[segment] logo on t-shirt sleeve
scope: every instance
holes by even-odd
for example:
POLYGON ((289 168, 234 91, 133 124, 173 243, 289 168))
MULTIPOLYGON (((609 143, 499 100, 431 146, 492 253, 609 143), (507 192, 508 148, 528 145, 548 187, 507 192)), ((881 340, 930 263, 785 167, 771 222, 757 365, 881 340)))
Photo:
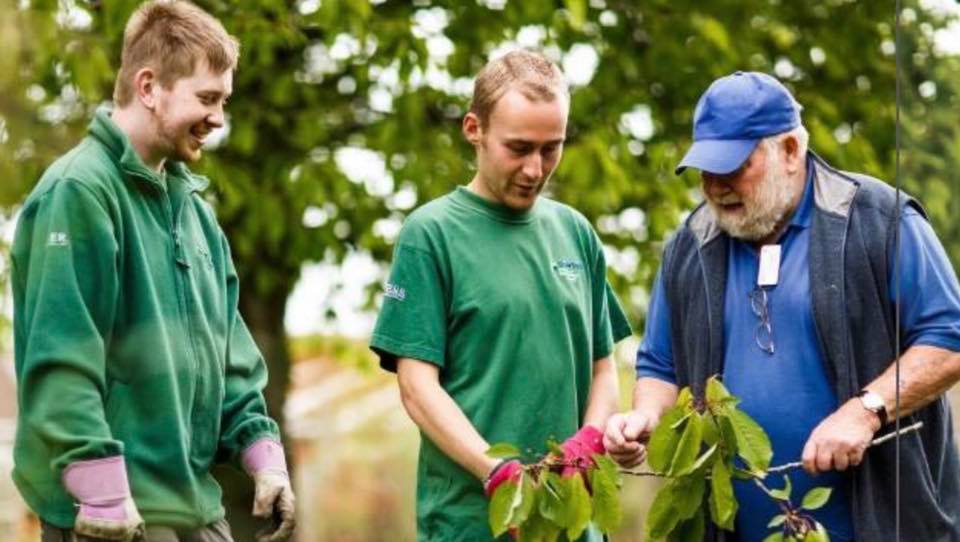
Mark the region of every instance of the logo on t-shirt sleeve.
POLYGON ((406 294, 405 288, 388 282, 385 285, 385 296, 401 301, 405 300, 406 294))

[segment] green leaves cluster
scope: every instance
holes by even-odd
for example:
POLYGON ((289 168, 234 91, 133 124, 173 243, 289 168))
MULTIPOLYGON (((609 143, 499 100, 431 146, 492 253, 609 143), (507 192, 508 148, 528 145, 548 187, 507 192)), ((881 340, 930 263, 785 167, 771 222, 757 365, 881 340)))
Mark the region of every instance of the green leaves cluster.
POLYGON ((832 492, 830 488, 821 487, 813 488, 806 493, 802 499, 800 507, 794 507, 791 501, 792 486, 789 477, 784 475, 784 489, 769 489, 761 485, 766 493, 777 501, 783 513, 776 515, 767 526, 776 530, 767 537, 763 542, 829 542, 829 537, 823 525, 816 521, 808 514, 804 513, 818 509, 826 504, 832 492))
MULTIPOLYGON (((622 519, 619 491, 621 480, 617 465, 608 456, 598 455, 588 465, 569 465, 564 462, 562 453, 552 445, 553 451, 537 463, 524 465, 518 481, 502 483, 493 494, 489 508, 489 523, 495 537, 511 531, 519 542, 553 542, 565 535, 567 540, 576 540, 592 525, 605 534, 609 534, 616 530, 622 519), (561 475, 563 467, 580 467, 575 475, 561 475)), ((507 458, 520 456, 519 450, 507 444, 496 444, 488 450, 487 456, 507 458)))
MULTIPOLYGON (((772 534, 766 542, 804 541, 813 542, 829 540, 823 527, 790 505, 789 485, 781 490, 769 490, 761 483, 767 474, 773 454, 770 441, 764 430, 749 416, 737 408, 739 400, 728 391, 717 378, 713 377, 707 381, 705 397, 695 397, 688 387, 680 392, 676 405, 664 414, 648 443, 648 465, 654 473, 669 479, 656 496, 649 512, 646 527, 646 539, 673 542, 695 542, 703 539, 708 517, 719 528, 732 531, 738 506, 733 489, 733 479, 754 480, 769 495, 780 502, 784 513, 771 521, 771 527, 782 527, 781 531, 772 534)), ((829 490, 817 487, 805 497, 803 509, 811 510, 823 505, 829 497, 829 490)))

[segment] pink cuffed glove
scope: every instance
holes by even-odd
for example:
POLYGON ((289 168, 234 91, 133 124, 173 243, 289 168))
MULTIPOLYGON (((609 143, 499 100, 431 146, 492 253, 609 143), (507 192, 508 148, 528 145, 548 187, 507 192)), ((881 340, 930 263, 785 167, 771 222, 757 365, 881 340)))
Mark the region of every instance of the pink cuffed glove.
POLYGON ((568 439, 560 446, 564 454, 563 461, 568 464, 563 469, 561 475, 568 477, 578 472, 585 474, 586 469, 594 465, 593 456, 600 454, 605 454, 605 449, 602 441, 603 435, 601 430, 591 425, 585 425, 578 432, 568 439))
MULTIPOLYGON (((519 483, 522 470, 522 465, 519 460, 514 459, 512 460, 503 460, 493 469, 484 482, 484 490, 488 499, 492 497, 496 490, 505 483, 513 484, 515 485, 519 483)), ((517 529, 511 527, 508 532, 512 539, 517 539, 519 535, 517 529)))
POLYGON ((498 487, 507 482, 514 484, 519 483, 520 475, 522 471, 522 464, 517 459, 505 460, 501 462, 493 469, 484 482, 484 489, 487 497, 491 498, 498 487))
POLYGON ((295 499, 290 482, 282 445, 276 440, 265 438, 256 441, 242 453, 242 463, 245 471, 253 478, 255 485, 255 492, 252 515, 261 518, 272 518, 276 524, 272 530, 262 531, 256 535, 258 542, 282 542, 290 538, 295 527, 295 499))
POLYGON ((137 510, 131 495, 123 456, 112 456, 107 458, 79 461, 70 464, 63 470, 62 481, 68 493, 78 501, 79 507, 73 529, 76 534, 104 540, 129 542, 143 535, 144 523, 137 510))

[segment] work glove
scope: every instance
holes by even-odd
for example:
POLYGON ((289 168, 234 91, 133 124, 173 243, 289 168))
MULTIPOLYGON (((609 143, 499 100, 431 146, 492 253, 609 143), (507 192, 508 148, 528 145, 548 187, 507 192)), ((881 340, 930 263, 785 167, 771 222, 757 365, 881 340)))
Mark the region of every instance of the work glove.
POLYGON ((581 473, 584 478, 584 482, 589 483, 586 474, 587 469, 595 465, 594 456, 605 454, 605 449, 602 441, 603 435, 601 430, 591 425, 585 425, 575 434, 564 442, 560 447, 563 452, 563 460, 565 464, 560 475, 567 477, 572 476, 577 473, 581 473))
POLYGON ((493 469, 484 482, 484 488, 486 497, 491 498, 498 487, 505 483, 518 484, 522 470, 522 465, 519 460, 514 459, 512 460, 503 460, 493 469))
POLYGON ((257 542, 282 542, 289 539, 295 527, 295 499, 290 482, 282 445, 277 441, 265 438, 257 441, 246 449, 242 455, 242 463, 245 471, 253 478, 255 485, 255 493, 252 513, 254 517, 273 519, 273 527, 257 533, 257 542))
POLYGON ((107 458, 78 461, 70 464, 63 470, 62 481, 67 492, 77 500, 79 506, 73 530, 76 535, 111 541, 129 542, 142 538, 144 531, 144 523, 134 504, 130 490, 123 456, 112 456, 107 458))
MULTIPOLYGON (((493 497, 496 490, 503 484, 510 484, 517 485, 520 480, 520 476, 522 472, 522 465, 519 460, 514 459, 510 460, 503 460, 493 469, 484 482, 484 490, 488 499, 493 497)), ((512 539, 518 539, 518 530, 515 528, 510 528, 508 532, 512 539)))

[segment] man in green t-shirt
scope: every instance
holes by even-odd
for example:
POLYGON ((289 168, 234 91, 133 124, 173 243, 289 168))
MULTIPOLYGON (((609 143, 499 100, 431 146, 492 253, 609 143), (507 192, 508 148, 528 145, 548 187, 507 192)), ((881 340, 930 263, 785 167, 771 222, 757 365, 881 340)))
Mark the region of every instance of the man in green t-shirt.
MULTIPOLYGON (((463 120, 463 134, 476 149, 477 173, 468 185, 423 206, 407 218, 395 248, 393 267, 371 343, 385 369, 397 372, 404 406, 423 434, 418 467, 417 512, 420 541, 487 541, 493 539, 487 520, 487 496, 500 484, 515 482, 521 464, 516 460, 499 461, 484 454, 491 443, 508 442, 536 457, 545 454, 547 439, 560 439, 567 460, 586 459, 603 452, 600 429, 617 408, 618 388, 612 353, 614 343, 630 334, 629 325, 607 282, 603 247, 589 222, 572 208, 539 195, 560 159, 566 131, 569 99, 565 81, 557 66, 536 52, 515 51, 489 63, 476 77, 472 107, 463 120)), ((598 533, 589 530, 584 539, 599 540, 598 533)))

